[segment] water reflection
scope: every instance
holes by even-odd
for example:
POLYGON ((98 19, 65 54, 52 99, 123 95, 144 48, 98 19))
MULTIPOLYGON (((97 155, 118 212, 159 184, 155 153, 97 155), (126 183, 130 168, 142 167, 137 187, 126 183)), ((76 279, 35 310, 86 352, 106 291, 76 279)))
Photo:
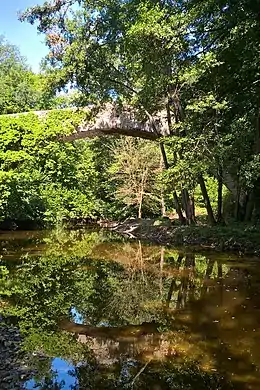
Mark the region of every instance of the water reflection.
POLYGON ((30 235, 26 233, 1 241, 2 255, 0 270, 1 311, 7 320, 17 324, 24 336, 23 348, 32 355, 30 364, 38 371, 37 376, 26 383, 26 388, 51 389, 213 389, 260 389, 260 351, 258 347, 260 332, 260 318, 259 285, 260 269, 257 262, 238 259, 211 253, 197 254, 184 248, 180 250, 144 245, 140 242, 128 242, 116 236, 99 232, 72 231, 55 233, 49 232, 30 235))
POLYGON ((51 363, 47 377, 35 379, 35 378, 28 380, 25 384, 24 388, 28 390, 39 389, 53 389, 57 390, 62 389, 76 389, 78 386, 78 382, 77 377, 74 366, 59 358, 54 358, 51 363))

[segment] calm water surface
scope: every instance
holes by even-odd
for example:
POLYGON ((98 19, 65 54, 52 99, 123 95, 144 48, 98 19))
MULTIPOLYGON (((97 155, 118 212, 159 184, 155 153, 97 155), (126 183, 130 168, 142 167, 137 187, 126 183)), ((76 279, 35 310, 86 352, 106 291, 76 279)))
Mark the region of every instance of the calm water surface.
POLYGON ((22 348, 30 357, 30 365, 37 373, 25 383, 24 389, 145 389, 153 390, 176 389, 260 389, 260 260, 241 258, 229 254, 211 253, 197 253, 187 248, 171 249, 158 246, 149 246, 137 241, 131 242, 109 233, 86 230, 82 231, 36 232, 17 232, 0 234, 0 309, 2 316, 19 327, 24 338, 22 348))

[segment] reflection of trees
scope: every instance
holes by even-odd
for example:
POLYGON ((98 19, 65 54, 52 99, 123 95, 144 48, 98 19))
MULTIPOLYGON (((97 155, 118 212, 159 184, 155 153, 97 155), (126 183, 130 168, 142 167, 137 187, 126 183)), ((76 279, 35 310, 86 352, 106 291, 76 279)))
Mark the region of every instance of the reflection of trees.
MULTIPOLYGON (((150 362, 136 381, 136 388, 152 388, 156 381, 151 380, 154 371, 156 379, 160 378, 157 388, 181 389, 197 386, 202 389, 247 389, 259 389, 259 381, 257 367, 260 362, 257 340, 259 336, 259 318, 253 309, 256 302, 254 298, 257 290, 252 289, 252 281, 248 284, 249 277, 243 270, 231 267, 228 272, 226 267, 216 264, 210 259, 198 270, 199 274, 204 271, 200 284, 193 284, 197 277, 194 273, 194 257, 188 259, 177 257, 181 270, 179 278, 177 298, 183 291, 186 298, 186 306, 180 307, 177 299, 175 308, 171 308, 172 314, 171 327, 168 321, 168 330, 157 338, 144 339, 139 344, 137 339, 134 344, 128 344, 128 349, 124 346, 116 345, 107 339, 94 348, 96 355, 95 367, 101 367, 100 375, 92 379, 95 387, 97 382, 100 389, 104 388, 104 382, 109 372, 113 380, 110 388, 128 388, 129 383, 118 382, 123 368, 122 355, 127 360, 130 356, 135 358, 137 362, 150 362), (187 299, 190 285, 194 290, 194 285, 197 290, 196 295, 197 299, 187 299), (245 313, 245 304, 248 293, 252 299, 248 304, 245 313), (108 349, 106 361, 102 360, 102 351, 108 349), (112 357, 114 352, 116 358, 109 362, 108 356, 112 357), (221 272, 225 275, 225 279, 220 282, 221 272), (193 272, 183 272, 188 268, 193 272), (111 367, 107 371, 107 364, 111 367)), ((136 364, 129 375, 133 379, 141 368, 140 363, 136 364)))
MULTIPOLYGON (((75 374, 82 385, 82 389, 138 388, 143 389, 180 389, 194 382, 198 388, 220 388, 215 370, 234 374, 232 380, 243 385, 243 381, 249 381, 252 387, 258 376, 253 373, 260 360, 257 341, 260 334, 258 312, 254 306, 260 306, 255 300, 257 292, 256 284, 258 271, 247 271, 238 267, 225 265, 217 256, 180 252, 165 248, 144 245, 139 242, 114 241, 110 243, 94 234, 77 233, 71 243, 65 235, 46 243, 48 248, 44 256, 23 258, 13 263, 4 260, 2 263, 8 273, 0 284, 5 303, 1 311, 16 319, 25 336, 24 344, 29 351, 41 351, 50 356, 59 356, 77 362, 84 361, 88 364, 76 368, 75 374), (72 321, 71 308, 75 308, 86 324, 94 329, 91 335, 78 332, 76 336, 62 332, 57 326, 62 316, 72 321), (160 333, 151 331, 120 338, 120 327, 125 326, 126 332, 131 326, 154 321, 160 333), (106 330, 107 326, 113 327, 114 335, 106 330)), ((228 388, 229 377, 222 379, 223 388, 228 388)))
MULTIPOLYGON (((163 277, 163 294, 158 294, 154 288, 154 301, 163 300, 167 316, 167 325, 164 334, 157 338, 145 340, 141 343, 136 340, 130 345, 124 356, 129 358, 132 353, 140 362, 152 358, 152 361, 164 360, 172 362, 171 370, 175 371, 179 364, 195 362, 202 371, 193 368, 192 375, 196 377, 195 383, 203 388, 208 388, 209 380, 212 388, 234 388, 228 384, 231 379, 236 383, 235 388, 244 388, 243 382, 249 381, 251 388, 259 388, 259 382, 254 385, 257 376, 253 375, 255 368, 254 358, 259 363, 260 357, 253 344, 257 344, 253 331, 258 328, 257 321, 252 314, 254 310, 248 312, 246 318, 241 312, 242 302, 245 302, 248 292, 252 297, 252 292, 248 290, 248 277, 239 269, 228 268, 219 261, 210 256, 206 259, 192 254, 171 257, 174 274, 169 284, 169 277, 163 277), (216 375, 210 373, 214 370, 222 374, 221 387, 216 375), (255 328, 246 327, 247 322, 253 323, 255 328), (250 346, 246 351, 243 345, 249 342, 250 346), (249 358, 250 352, 254 350, 254 357, 249 358), (243 325, 246 330, 247 333, 243 333, 243 325), (230 330, 235 332, 230 336, 230 330), (235 320, 239 312, 239 319, 235 320), (229 364, 229 370, 225 369, 229 364), (226 294, 231 294, 231 298, 226 294)), ((183 369, 179 374, 180 382, 187 380, 191 383, 190 374, 183 369)), ((149 273, 143 272, 141 280, 149 287, 149 273)), ((95 346, 97 364, 102 364, 102 358, 100 361, 100 350, 95 346)), ((110 357, 113 351, 117 356, 122 356, 122 348, 115 351, 110 347, 110 357)), ((138 383, 137 388, 150 388, 146 386, 149 381, 138 383)), ((138 285, 133 278, 133 288, 137 288, 138 285)), ((153 304, 153 313, 157 311, 157 306, 153 304)), ((98 346, 104 349, 104 341, 102 346, 98 346)), ((146 375, 143 372, 140 378, 146 375)), ((161 370, 156 373, 161 375, 161 370)), ((109 346, 106 341, 105 346, 109 346)), ((160 379, 163 384, 164 379, 160 379)))
POLYGON ((167 308, 172 307, 176 309, 185 308, 188 302, 201 298, 203 294, 207 293, 210 283, 214 283, 218 280, 221 280, 223 273, 227 273, 227 268, 226 266, 223 272, 223 264, 219 261, 210 257, 207 258, 199 256, 195 256, 195 254, 188 253, 185 257, 183 253, 176 256, 176 261, 172 256, 171 260, 171 264, 174 268, 176 272, 171 281, 165 305, 167 308))
POLYGON ((24 326, 25 329, 40 326, 46 327, 55 325, 58 317, 67 314, 75 299, 75 289, 79 300, 83 295, 86 299, 91 292, 93 278, 91 274, 82 273, 77 269, 78 261, 76 258, 44 257, 28 259, 24 261, 9 274, 9 284, 3 293, 8 304, 4 310, 5 314, 17 317, 24 326))
POLYGON ((79 383, 79 389, 84 390, 113 390, 117 389, 122 390, 134 389, 149 390, 195 390, 193 389, 205 390, 214 389, 233 390, 234 388, 231 383, 213 373, 207 373, 200 370, 194 365, 182 367, 177 367, 173 364, 169 362, 158 363, 150 362, 144 364, 134 361, 121 361, 110 367, 96 365, 96 364, 79 367, 76 371, 79 383))

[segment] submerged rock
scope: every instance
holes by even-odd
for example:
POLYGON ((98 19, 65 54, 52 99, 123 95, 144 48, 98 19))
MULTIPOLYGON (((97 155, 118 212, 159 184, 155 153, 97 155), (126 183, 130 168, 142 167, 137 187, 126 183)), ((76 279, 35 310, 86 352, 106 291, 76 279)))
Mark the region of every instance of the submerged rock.
POLYGON ((31 374, 31 372, 27 365, 28 358, 20 351, 21 336, 18 328, 0 323, 0 379, 1 389, 24 389, 24 384, 28 379, 31 374))

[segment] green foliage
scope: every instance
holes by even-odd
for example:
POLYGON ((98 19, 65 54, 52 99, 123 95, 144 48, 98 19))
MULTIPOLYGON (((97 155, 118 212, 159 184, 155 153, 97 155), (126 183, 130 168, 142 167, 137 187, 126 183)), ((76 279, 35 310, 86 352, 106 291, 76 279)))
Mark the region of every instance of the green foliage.
MULTIPOLYGON (((140 191, 130 184, 126 179, 127 173, 123 176, 119 166, 127 157, 127 169, 135 176, 139 170, 138 165, 142 161, 142 169, 146 170, 143 201, 146 212, 154 214, 159 212, 159 195, 156 187, 159 167, 158 154, 156 145, 133 141, 132 146, 132 155, 127 155, 128 151, 123 148, 123 144, 127 145, 132 140, 128 139, 96 139, 89 141, 63 142, 62 137, 73 133, 76 127, 84 121, 90 119, 90 114, 84 110, 61 109, 39 114, 31 113, 14 116, 0 116, 0 185, 2 189, 2 194, 0 206, 0 220, 35 221, 41 224, 48 223, 54 224, 74 220, 105 218, 114 218, 121 219, 131 215, 135 215, 135 209, 130 207, 132 202, 125 202, 118 194, 125 185, 129 186, 133 194, 129 194, 130 198, 139 196, 140 191)), ((141 184, 139 179, 134 180, 136 185, 141 184)))
MULTIPOLYGON (((107 141, 101 139, 92 141, 90 145, 74 144, 75 149, 59 144, 53 139, 58 135, 73 131, 74 118, 56 121, 57 112, 40 122, 46 126, 45 132, 39 130, 39 120, 32 115, 30 127, 35 126, 35 132, 27 131, 20 141, 20 127, 26 126, 17 119, 17 125, 10 120, 0 127, 5 129, 0 146, 2 197, 0 203, 1 218, 43 218, 47 221, 96 217, 122 218, 135 214, 138 207, 140 217, 142 206, 146 214, 159 212, 159 199, 165 197, 167 207, 172 200, 189 214, 186 202, 195 195, 201 207, 201 197, 197 193, 205 174, 209 194, 203 189, 203 200, 210 215, 210 205, 207 194, 216 210, 216 190, 211 191, 211 184, 218 178, 230 192, 234 201, 237 218, 246 219, 259 215, 260 196, 259 155, 260 150, 259 75, 259 20, 256 6, 250 1, 235 2, 230 0, 220 3, 211 0, 157 3, 153 1, 95 1, 64 0, 36 5, 22 14, 20 19, 38 23, 38 30, 45 34, 49 52, 45 64, 45 74, 33 75, 17 49, 2 39, 0 43, 0 113, 6 113, 56 107, 62 108, 114 101, 115 103, 134 106, 138 117, 149 119, 154 132, 161 122, 152 120, 159 110, 168 123, 167 137, 164 141, 169 165, 168 172, 162 175, 150 175, 144 193, 129 180, 131 171, 142 172, 134 167, 150 155, 153 160, 153 146, 136 147, 124 168, 125 154, 117 140, 107 141), (54 97, 54 91, 72 89, 73 93, 68 97, 54 97), (87 177, 79 174, 79 164, 87 177), (19 212, 16 206, 20 201, 21 205, 19 212)), ((218 197, 218 215, 222 211, 221 197, 218 197)))
POLYGON ((41 224, 46 223, 60 223, 65 220, 89 218, 94 218, 101 214, 103 209, 102 198, 98 196, 98 189, 101 179, 94 161, 94 153, 91 149, 91 144, 83 142, 71 143, 63 143, 61 139, 64 135, 71 134, 82 121, 90 118, 87 111, 64 109, 73 105, 76 98, 76 93, 68 98, 62 97, 55 98, 45 75, 32 73, 17 49, 1 38, 0 47, 0 114, 5 114, 51 108, 58 106, 63 109, 39 114, 32 113, 15 115, 1 115, 0 120, 0 186, 1 190, 0 213, 0 221, 36 221, 41 224))
POLYGON ((31 23, 39 22, 39 31, 45 34, 50 51, 46 67, 56 88, 64 88, 70 82, 81 92, 84 101, 103 101, 112 100, 135 105, 141 117, 150 116, 162 109, 167 111, 169 133, 174 138, 167 145, 172 170, 167 175, 167 188, 173 187, 179 193, 180 188, 193 192, 202 173, 216 179, 221 171, 224 183, 236 200, 236 208, 245 210, 249 198, 254 200, 253 209, 258 210, 260 195, 258 154, 260 150, 259 143, 259 87, 259 19, 258 11, 259 1, 244 0, 240 1, 227 0, 222 2, 189 0, 175 2, 131 1, 85 2, 64 0, 54 4, 50 2, 28 9, 20 18, 31 23))
POLYGON ((42 74, 35 74, 31 71, 26 62, 16 47, 8 43, 4 38, 0 36, 0 114, 4 114, 20 112, 25 112, 34 109, 44 109, 53 107, 55 98, 54 97, 53 90, 47 87, 47 78, 42 74))
POLYGON ((86 218, 93 217, 98 214, 99 209, 95 194, 95 189, 98 184, 98 174, 94 168, 94 157, 89 144, 85 142, 65 143, 59 140, 62 136, 71 133, 87 114, 79 111, 75 112, 63 110, 57 110, 40 117, 34 113, 14 117, 4 116, 0 117, 0 157, 2 193, 1 204, 1 219, 26 220, 43 220, 52 222, 75 218, 86 218))

